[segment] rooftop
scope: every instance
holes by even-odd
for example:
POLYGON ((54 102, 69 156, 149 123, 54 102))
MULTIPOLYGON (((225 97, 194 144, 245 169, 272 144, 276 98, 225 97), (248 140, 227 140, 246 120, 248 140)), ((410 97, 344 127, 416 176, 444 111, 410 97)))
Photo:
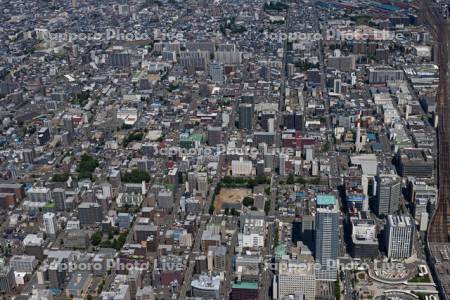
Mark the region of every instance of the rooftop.
POLYGON ((334 205, 336 204, 336 198, 334 195, 320 194, 321 195, 317 195, 317 205, 321 206, 334 205))
POLYGON ((238 283, 233 283, 232 288, 235 289, 259 289, 259 287, 258 283, 254 282, 242 282, 238 283))

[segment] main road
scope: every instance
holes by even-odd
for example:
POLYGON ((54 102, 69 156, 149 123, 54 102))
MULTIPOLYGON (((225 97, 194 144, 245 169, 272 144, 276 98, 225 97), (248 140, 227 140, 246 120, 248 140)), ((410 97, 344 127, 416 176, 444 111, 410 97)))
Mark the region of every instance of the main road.
MULTIPOLYGON (((192 249, 188 259, 187 268, 184 273, 183 283, 179 291, 179 299, 186 299, 186 295, 190 285, 193 275, 195 263, 195 257, 200 253, 201 239, 203 232, 206 228, 207 222, 211 219, 211 215, 209 213, 209 209, 211 205, 214 200, 214 189, 220 181, 222 177, 222 169, 224 165, 226 153, 219 153, 219 160, 216 173, 212 181, 211 188, 207 196, 207 198, 203 207, 201 219, 200 226, 197 231, 192 249)), ((235 117, 236 117, 237 101, 235 98, 232 104, 232 111, 230 117, 229 124, 230 124, 225 132, 223 140, 226 145, 229 137, 229 136, 234 129, 235 117)))

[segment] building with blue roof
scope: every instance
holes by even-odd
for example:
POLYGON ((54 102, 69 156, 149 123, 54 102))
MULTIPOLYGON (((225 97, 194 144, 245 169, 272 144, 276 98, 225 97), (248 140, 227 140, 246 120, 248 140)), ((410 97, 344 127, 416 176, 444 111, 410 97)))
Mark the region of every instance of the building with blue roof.
POLYGON ((362 193, 356 193, 355 192, 347 194, 346 201, 346 205, 349 210, 351 210, 355 208, 359 211, 367 210, 368 206, 368 200, 367 196, 362 193))
POLYGON ((317 201, 317 206, 323 206, 336 205, 336 198, 334 195, 326 194, 319 194, 318 196, 317 194, 317 198, 316 203, 317 201))
POLYGON ((367 135, 368 140, 371 141, 376 141, 376 134, 372 132, 368 132, 367 135))

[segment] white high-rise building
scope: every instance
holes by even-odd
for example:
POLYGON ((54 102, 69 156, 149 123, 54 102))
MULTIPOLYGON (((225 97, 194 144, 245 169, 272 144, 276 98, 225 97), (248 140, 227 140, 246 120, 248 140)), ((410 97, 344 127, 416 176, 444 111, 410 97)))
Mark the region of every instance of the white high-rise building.
POLYGON ((408 216, 400 216, 388 215, 385 227, 387 253, 389 258, 409 258, 412 254, 414 242, 414 223, 412 219, 408 216))
POLYGON ((48 212, 43 215, 43 221, 45 228, 46 233, 51 236, 55 236, 57 232, 57 223, 56 216, 55 214, 51 212, 48 212))
POLYGON ((351 76, 351 84, 352 86, 356 85, 357 81, 357 77, 355 73, 352 73, 351 76))
POLYGON ((225 112, 223 112, 222 115, 222 127, 228 127, 228 125, 230 121, 230 117, 229 113, 225 112))
POLYGON ((363 144, 361 140, 361 132, 360 121, 358 118, 357 125, 356 136, 355 143, 355 147, 357 152, 360 152, 362 149, 363 148, 363 144))
POLYGON ((314 262, 311 255, 304 256, 303 259, 297 260, 292 260, 294 259, 280 261, 278 277, 278 299, 283 299, 290 295, 294 295, 299 292, 303 294, 305 300, 315 300, 316 292, 316 281, 314 269, 314 262))
POLYGON ((287 154, 281 153, 279 156, 279 175, 281 176, 285 176, 286 174, 286 167, 285 169, 286 162, 288 159, 289 158, 287 154))
POLYGON ((269 118, 268 121, 268 132, 273 133, 275 129, 275 119, 273 118, 269 118))

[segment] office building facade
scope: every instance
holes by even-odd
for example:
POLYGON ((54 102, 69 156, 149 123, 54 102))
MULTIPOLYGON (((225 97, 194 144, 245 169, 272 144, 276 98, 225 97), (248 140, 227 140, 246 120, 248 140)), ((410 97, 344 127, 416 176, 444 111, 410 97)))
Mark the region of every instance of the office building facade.
POLYGON ((414 242, 414 223, 412 219, 408 216, 400 216, 388 215, 385 227, 385 232, 387 252, 388 257, 398 259, 407 258, 411 256, 412 254, 414 242))
POLYGON ((396 175, 384 174, 376 176, 376 193, 374 207, 374 211, 378 216, 392 214, 398 211, 400 199, 401 191, 401 183, 400 178, 396 175))

